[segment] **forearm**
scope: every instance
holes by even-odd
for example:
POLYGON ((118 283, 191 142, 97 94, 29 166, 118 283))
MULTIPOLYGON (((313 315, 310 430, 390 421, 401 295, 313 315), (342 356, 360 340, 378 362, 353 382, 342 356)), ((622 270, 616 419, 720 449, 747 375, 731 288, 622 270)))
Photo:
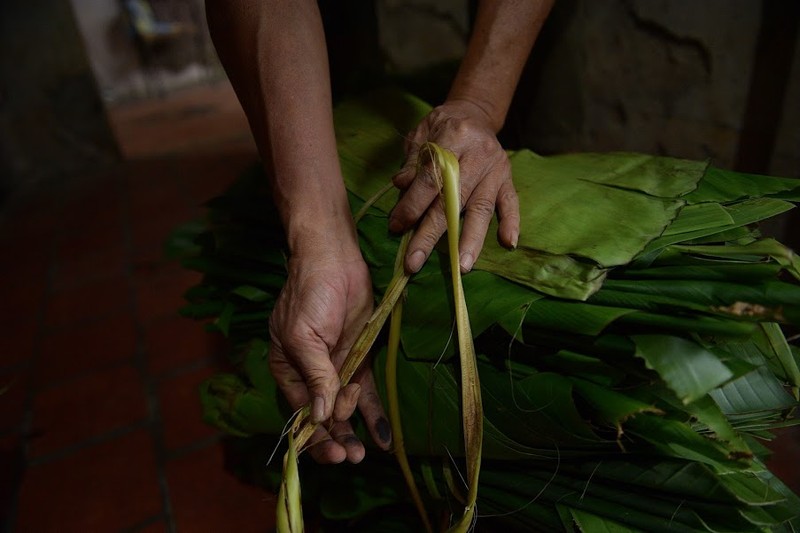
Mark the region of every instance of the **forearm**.
POLYGON ((274 199, 284 224, 292 253, 313 249, 330 250, 337 247, 350 253, 356 241, 337 155, 333 125, 326 45, 317 3, 312 0, 284 1, 246 0, 208 0, 206 6, 211 34, 220 57, 245 111, 272 184, 274 199))
POLYGON ((553 4, 553 0, 485 0, 480 3, 473 32, 466 53, 448 96, 448 100, 466 100, 479 107, 483 111, 496 133, 502 127, 521 73, 540 30, 553 4))

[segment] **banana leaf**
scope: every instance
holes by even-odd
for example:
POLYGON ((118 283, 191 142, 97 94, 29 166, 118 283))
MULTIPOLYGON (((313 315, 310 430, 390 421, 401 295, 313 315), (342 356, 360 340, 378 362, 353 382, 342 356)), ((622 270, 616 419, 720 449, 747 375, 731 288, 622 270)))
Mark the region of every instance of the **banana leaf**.
MULTIPOLYGON (((798 404, 798 352, 785 339, 779 322, 798 324, 800 305, 796 255, 775 240, 762 240, 750 225, 791 207, 799 191, 794 180, 731 173, 697 162, 637 154, 571 154, 544 158, 525 150, 510 154, 522 209, 522 231, 517 251, 503 250, 490 236, 476 269, 463 277, 484 401, 484 456, 478 502, 477 530, 618 531, 789 531, 799 523, 800 500, 760 462, 770 430, 793 422, 789 415, 798 404)), ((201 284, 188 292, 184 315, 213 320, 232 342, 231 358, 238 372, 212 377, 200 390, 207 421, 242 440, 253 455, 253 476, 275 486, 279 465, 264 466, 291 414, 267 368, 269 345, 266 321, 285 278, 285 242, 260 172, 254 169, 210 204, 206 226, 190 225, 177 232, 170 248, 188 267, 204 273, 201 284)), ((448 262, 438 250, 408 285, 397 373, 406 450, 432 516, 459 512, 460 473, 465 467, 460 426, 458 368, 454 352, 448 262)), ((371 448, 363 465, 320 466, 300 456, 305 509, 315 512, 326 530, 375 531, 418 529, 395 459, 371 448)), ((354 214, 381 191, 403 160, 401 136, 431 108, 422 101, 401 93, 386 93, 341 105, 335 112, 339 152, 354 214)), ((377 299, 390 280, 399 238, 388 233, 388 213, 398 197, 392 190, 369 207, 357 227, 364 257, 370 268, 377 299)), ((372 367, 383 396, 385 349, 376 348, 372 367)), ((368 439, 362 424, 356 432, 368 439)))

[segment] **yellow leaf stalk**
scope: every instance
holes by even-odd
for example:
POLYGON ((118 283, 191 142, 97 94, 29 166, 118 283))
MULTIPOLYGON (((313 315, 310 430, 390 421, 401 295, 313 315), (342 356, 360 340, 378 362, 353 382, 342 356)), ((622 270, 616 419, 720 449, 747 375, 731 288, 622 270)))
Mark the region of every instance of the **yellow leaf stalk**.
POLYGON ((304 529, 299 476, 297 445, 294 438, 294 433, 302 420, 299 413, 288 433, 288 449, 283 459, 283 475, 277 501, 276 519, 277 531, 281 533, 302 533, 304 529))
MULTIPOLYGON (((289 449, 284 457, 283 477, 278 499, 278 507, 276 513, 278 533, 298 533, 303 531, 297 456, 304 448, 318 425, 311 423, 308 415, 310 411, 309 405, 304 407, 298 415, 289 433, 289 449)), ((348 384, 359 367, 364 361, 393 308, 403 294, 409 278, 402 268, 392 278, 381 302, 365 325, 349 353, 339 373, 340 381, 342 388, 348 384)), ((405 248, 401 246, 401 254, 405 255, 405 248)), ((407 247, 408 236, 403 240, 407 247)))
MULTIPOLYGON (((395 305, 390 317, 390 324, 388 338, 386 363, 385 364, 388 409, 393 438, 393 452, 397 460, 415 506, 427 532, 431 533, 433 530, 411 470, 405 450, 400 411, 397 378, 397 360, 399 351, 402 317, 403 299, 401 298, 395 305)), ((403 236, 398 252, 395 264, 395 273, 401 272, 403 268, 403 260, 411 234, 411 231, 403 236)))
MULTIPOLYGON (((479 377, 465 297, 460 272, 458 246, 460 230, 460 195, 458 162, 454 154, 433 143, 426 143, 420 151, 421 157, 429 157, 435 178, 439 180, 444 198, 450 261, 461 367, 462 419, 466 458, 468 491, 463 514, 449 530, 453 532, 467 532, 474 523, 481 458, 483 431, 483 413, 479 377)), ((396 371, 402 310, 401 300, 409 279, 401 265, 410 237, 409 231, 401 242, 394 275, 380 303, 364 327, 339 372, 341 387, 346 386, 365 359, 387 319, 392 314, 387 361, 387 384, 390 416, 394 438, 395 453, 427 532, 433 531, 410 469, 404 449, 396 380, 396 371)), ((297 458, 318 426, 309 421, 307 406, 295 419, 288 437, 289 448, 284 458, 283 478, 278 498, 277 527, 279 533, 300 533, 303 529, 299 476, 297 458)))
POLYGON ((460 178, 458 162, 453 153, 431 142, 424 144, 420 152, 429 154, 433 168, 433 175, 441 178, 447 224, 447 234, 454 299, 460 359, 462 404, 462 418, 467 468, 468 495, 463 515, 449 531, 458 532, 467 532, 474 522, 481 458, 483 431, 483 414, 480 385, 471 330, 460 271, 458 243, 460 232, 460 178))

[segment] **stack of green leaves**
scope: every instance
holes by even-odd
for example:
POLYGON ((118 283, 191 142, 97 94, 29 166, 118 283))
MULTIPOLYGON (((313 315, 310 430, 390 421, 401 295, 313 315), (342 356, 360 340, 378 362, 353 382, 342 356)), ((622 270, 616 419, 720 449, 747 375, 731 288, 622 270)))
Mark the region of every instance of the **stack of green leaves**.
MULTIPOLYGON (((728 172, 697 162, 634 154, 571 154, 543 158, 523 149, 510 156, 522 210, 521 234, 517 250, 503 250, 490 235, 474 271, 462 277, 478 361, 484 408, 483 462, 477 508, 477 528, 558 531, 736 531, 795 530, 800 523, 800 500, 762 464, 772 429, 791 424, 800 385, 799 354, 781 328, 800 325, 800 259, 776 240, 761 238, 754 223, 791 209, 800 198, 800 184, 795 180, 728 172)), ((280 465, 264 466, 290 414, 265 364, 269 349, 267 318, 286 277, 285 241, 262 175, 255 169, 210 203, 208 220, 177 231, 170 245, 187 267, 204 273, 203 282, 189 291, 183 314, 200 320, 231 338, 231 356, 240 372, 215 376, 201 388, 207 421, 231 434, 252 439, 253 470, 270 482, 279 480, 280 465)), ((462 507, 464 452, 460 426, 458 361, 453 344, 452 286, 444 247, 408 283, 397 372, 405 446, 435 525, 462 507)), ((378 299, 391 279, 399 238, 388 233, 388 213, 397 198, 394 191, 376 198, 403 160, 401 132, 409 130, 430 108, 408 95, 392 93, 339 106, 335 115, 341 160, 354 212, 363 211, 357 227, 378 299)), ((373 449, 363 464, 318 467, 308 459, 301 469, 305 510, 316 509, 328 528, 344 522, 350 531, 414 530, 419 527, 394 458, 373 449)), ((378 383, 383 383, 385 349, 376 348, 372 362, 378 383)))

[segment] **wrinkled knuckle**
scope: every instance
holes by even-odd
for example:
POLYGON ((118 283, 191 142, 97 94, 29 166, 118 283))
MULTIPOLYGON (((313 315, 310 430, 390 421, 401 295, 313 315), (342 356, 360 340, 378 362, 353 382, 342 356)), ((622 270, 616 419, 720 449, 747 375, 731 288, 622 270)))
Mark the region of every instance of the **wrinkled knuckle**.
POLYGON ((428 117, 431 122, 436 123, 440 121, 443 117, 447 117, 447 113, 443 110, 443 106, 440 105, 433 108, 429 114, 428 117))
MULTIPOLYGON (((479 142, 478 148, 485 153, 497 153, 498 151, 502 152, 502 149, 496 137, 489 135, 485 135, 479 142)), ((509 163, 503 152, 502 154, 502 158, 498 158, 505 161, 505 163, 509 163)))
POLYGON ((483 196, 479 196, 472 199, 467 207, 467 210, 482 217, 490 217, 494 214, 495 205, 494 201, 489 198, 483 196))
POLYGON ((419 242, 429 250, 435 246, 443 234, 446 228, 446 221, 442 215, 441 219, 438 216, 434 218, 434 222, 428 230, 419 233, 419 242))
POLYGON ((417 179, 427 188, 436 188, 436 174, 434 166, 431 161, 427 161, 426 163, 420 166, 417 172, 417 179))
POLYGON ((518 196, 516 191, 513 186, 503 188, 498 196, 498 203, 503 203, 504 205, 513 204, 518 202, 518 196))
POLYGON ((510 180, 512 175, 511 170, 511 164, 505 152, 501 148, 501 152, 498 159, 497 166, 498 170, 502 172, 503 176, 508 178, 510 180))
POLYGON ((461 119, 457 119, 459 120, 454 121, 453 130, 458 136, 463 137, 470 136, 474 130, 474 126, 468 121, 461 119))
POLYGON ((377 405, 379 406, 382 405, 380 396, 374 390, 370 390, 363 394, 361 399, 366 403, 377 405))
POLYGON ((435 246, 439 239, 441 235, 438 231, 427 231, 419 234, 419 242, 424 249, 431 250, 435 246))
POLYGON ((305 373, 304 378, 309 389, 314 390, 325 389, 334 386, 335 379, 332 379, 332 376, 322 370, 312 369, 305 373))
POLYGON ((440 136, 445 132, 454 132, 458 134, 463 126, 463 122, 460 118, 454 117, 442 112, 439 112, 435 120, 434 125, 431 129, 431 136, 436 137, 440 136))
POLYGON ((276 337, 279 338, 282 345, 285 349, 293 353, 309 343, 311 339, 308 331, 304 327, 296 326, 289 326, 277 333, 276 337))

